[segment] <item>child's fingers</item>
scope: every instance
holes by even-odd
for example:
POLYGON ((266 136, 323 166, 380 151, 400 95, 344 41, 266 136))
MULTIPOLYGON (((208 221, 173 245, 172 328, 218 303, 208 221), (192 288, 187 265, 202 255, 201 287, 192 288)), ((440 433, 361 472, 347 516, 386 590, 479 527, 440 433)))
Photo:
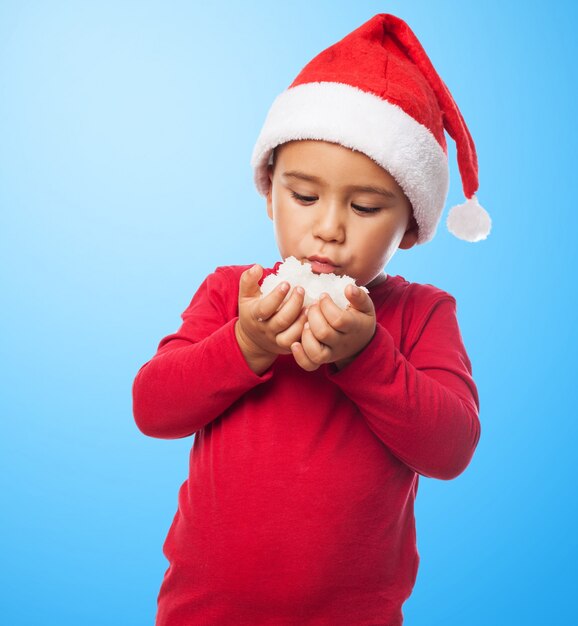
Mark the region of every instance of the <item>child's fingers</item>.
POLYGON ((259 298, 253 310, 255 318, 260 321, 267 320, 275 314, 285 299, 290 288, 289 282, 283 282, 266 296, 262 297, 258 294, 259 298))
POLYGON ((303 309, 297 318, 288 328, 277 334, 275 339, 278 346, 286 351, 290 351, 293 343, 300 341, 302 334, 304 325, 307 320, 307 316, 303 309))
POLYGON ((374 314, 374 305, 369 295, 365 290, 353 285, 348 285, 345 291, 345 295, 352 307, 361 312, 367 314, 374 314))
MULTIPOLYGON (((346 310, 341 309, 333 300, 329 295, 325 293, 321 295, 319 302, 319 308, 321 313, 333 330, 340 332, 344 332, 349 316, 346 310)), ((329 341, 327 342, 315 332, 316 336, 324 343, 332 343, 329 341)))
POLYGON ((297 364, 303 369, 307 371, 313 371, 319 368, 321 366, 312 362, 307 356, 303 348, 302 344, 298 342, 294 342, 291 346, 291 352, 297 364))
POLYGON ((331 348, 317 340, 311 330, 309 323, 305 323, 301 339, 301 344, 305 354, 310 361, 319 366, 323 363, 330 361, 331 355, 331 348))
POLYGON ((340 331, 335 328, 331 323, 332 317, 334 321, 341 319, 343 311, 332 301, 330 297, 326 296, 320 300, 319 304, 309 307, 308 312, 308 320, 311 331, 318 342, 332 347, 339 339, 340 331), (334 307, 337 311, 333 311, 334 307))
POLYGON ((289 327, 293 324, 302 312, 305 293, 304 288, 297 286, 292 292, 290 296, 286 301, 282 303, 271 321, 273 330, 278 333, 285 331, 289 327))
POLYGON ((260 293, 259 281, 263 273, 263 269, 260 265, 256 264, 241 274, 239 285, 239 299, 254 297, 260 293))

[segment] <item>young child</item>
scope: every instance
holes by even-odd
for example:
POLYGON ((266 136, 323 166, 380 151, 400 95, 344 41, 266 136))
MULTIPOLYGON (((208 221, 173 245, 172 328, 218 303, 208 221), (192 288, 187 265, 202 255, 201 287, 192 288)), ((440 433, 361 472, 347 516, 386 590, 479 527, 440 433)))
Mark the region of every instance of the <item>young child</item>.
POLYGON ((398 248, 408 249, 433 238, 447 194, 448 172, 444 128, 454 137, 467 204, 453 210, 448 224, 454 234, 473 242, 489 233, 490 218, 476 202, 477 166, 474 145, 458 109, 415 36, 404 22, 390 15, 378 15, 312 60, 272 106, 254 150, 253 163, 257 188, 264 195, 282 260, 290 256, 311 264, 314 272, 351 276, 370 293, 349 285, 345 294, 350 305, 341 310, 328 295, 305 309, 303 290, 284 283, 262 298, 259 282, 278 267, 264 270, 259 265, 220 267, 205 280, 182 315, 181 329, 161 341, 156 355, 137 373, 133 390, 135 422, 144 434, 164 439, 195 435, 190 457, 190 474, 179 491, 178 508, 163 548, 169 563, 158 598, 157 626, 226 625, 401 625, 402 605, 412 592, 418 565, 413 507, 419 476, 452 479, 467 467, 479 439, 478 396, 457 322, 455 298, 440 289, 385 274, 383 270, 398 248))

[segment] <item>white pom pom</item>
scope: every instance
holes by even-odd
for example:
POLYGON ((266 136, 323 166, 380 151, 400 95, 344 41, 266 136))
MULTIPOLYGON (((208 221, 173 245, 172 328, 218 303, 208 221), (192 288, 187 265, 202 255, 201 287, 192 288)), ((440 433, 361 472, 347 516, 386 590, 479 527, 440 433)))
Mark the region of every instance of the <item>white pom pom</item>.
POLYGON ((476 242, 485 239, 489 235, 491 228, 491 219, 488 213, 479 203, 475 195, 463 204, 455 206, 449 211, 446 223, 448 229, 452 234, 460 239, 470 242, 476 242))

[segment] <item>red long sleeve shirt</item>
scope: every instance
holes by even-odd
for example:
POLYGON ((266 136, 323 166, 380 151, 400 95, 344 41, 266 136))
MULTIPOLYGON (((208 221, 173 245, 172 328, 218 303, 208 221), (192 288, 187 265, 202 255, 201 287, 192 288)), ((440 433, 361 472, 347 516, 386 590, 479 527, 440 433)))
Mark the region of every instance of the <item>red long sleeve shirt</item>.
POLYGON ((403 604, 413 589, 419 560, 415 538, 414 504, 419 474, 449 480, 468 465, 480 435, 478 396, 456 318, 454 297, 432 286, 409 283, 400 276, 391 277, 370 291, 378 321, 375 337, 357 358, 339 372, 329 365, 310 373, 301 369, 290 355, 283 355, 260 377, 249 369, 235 339, 239 277, 246 267, 220 267, 204 281, 184 313, 181 329, 161 341, 156 355, 138 371, 133 387, 134 417, 141 432, 154 437, 177 438, 194 434, 189 475, 179 491, 178 508, 162 549, 169 562, 158 598, 157 626, 230 625, 306 626, 401 625, 403 604))

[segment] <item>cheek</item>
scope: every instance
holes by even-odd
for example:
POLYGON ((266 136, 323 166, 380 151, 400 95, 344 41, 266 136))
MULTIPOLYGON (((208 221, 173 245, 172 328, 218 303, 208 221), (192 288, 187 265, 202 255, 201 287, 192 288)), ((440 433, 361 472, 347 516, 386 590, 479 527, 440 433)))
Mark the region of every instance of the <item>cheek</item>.
POLYGON ((295 215, 284 205, 276 204, 274 214, 274 228, 276 240, 282 252, 287 253, 301 237, 302 230, 295 215))
POLYGON ((360 246, 364 257, 370 262, 377 266, 383 266, 396 250, 402 235, 387 229, 380 229, 378 228, 367 233, 360 246))
POLYGON ((276 205, 275 218, 275 224, 278 231, 289 237, 294 236, 294 237, 305 228, 307 223, 303 212, 298 210, 291 206, 286 202, 282 202, 276 205))

